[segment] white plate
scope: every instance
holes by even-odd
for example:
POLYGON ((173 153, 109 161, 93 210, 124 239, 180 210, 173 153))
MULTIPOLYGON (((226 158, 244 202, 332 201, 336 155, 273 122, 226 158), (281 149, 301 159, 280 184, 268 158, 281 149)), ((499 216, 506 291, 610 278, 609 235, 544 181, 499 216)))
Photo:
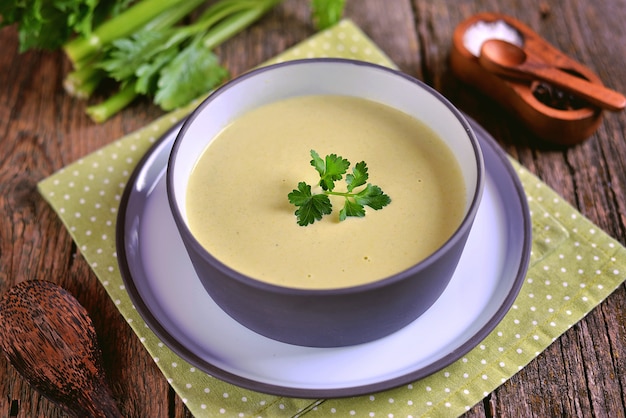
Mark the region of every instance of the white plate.
POLYGON ((291 345, 271 340, 245 328, 222 311, 207 294, 196 275, 178 234, 168 206, 164 176, 170 149, 180 126, 173 128, 148 152, 131 177, 122 200, 117 227, 118 259, 126 287, 136 308, 150 327, 166 345, 191 364, 211 375, 242 387, 273 394, 298 397, 330 397, 353 396, 387 389, 425 377, 460 358, 480 342, 500 321, 512 304, 523 282, 528 263, 531 243, 531 222, 523 189, 507 158, 492 138, 476 122, 470 121, 483 149, 487 174, 484 193, 476 219, 458 267, 445 292, 433 306, 415 321, 392 335, 370 343, 340 348, 314 348, 291 345))

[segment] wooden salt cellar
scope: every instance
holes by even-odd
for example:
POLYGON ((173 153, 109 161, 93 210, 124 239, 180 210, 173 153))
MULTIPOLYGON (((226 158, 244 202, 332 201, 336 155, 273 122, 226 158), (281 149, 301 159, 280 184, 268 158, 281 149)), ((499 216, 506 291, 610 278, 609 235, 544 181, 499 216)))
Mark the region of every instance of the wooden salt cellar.
POLYGON ((595 84, 603 85, 599 77, 587 67, 570 58, 550 44, 528 27, 514 18, 502 14, 492 13, 479 13, 460 23, 454 31, 450 60, 451 68, 454 74, 464 82, 474 86, 501 104, 528 126, 530 130, 542 139, 561 145, 574 145, 582 142, 593 134, 602 120, 602 112, 600 108, 591 105, 571 110, 560 110, 544 104, 532 94, 539 82, 508 79, 503 78, 488 71, 480 65, 478 57, 468 50, 464 42, 464 36, 467 30, 478 22, 493 23, 501 20, 519 32, 522 38, 522 47, 528 55, 533 55, 565 71, 582 77, 595 84))

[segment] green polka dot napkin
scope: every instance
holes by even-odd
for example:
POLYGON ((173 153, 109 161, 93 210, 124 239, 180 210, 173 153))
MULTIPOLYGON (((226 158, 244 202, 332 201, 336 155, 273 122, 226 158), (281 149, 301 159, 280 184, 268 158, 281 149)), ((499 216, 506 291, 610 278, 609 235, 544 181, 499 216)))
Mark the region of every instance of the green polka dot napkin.
MULTIPOLYGON (((119 309, 191 412, 197 417, 228 416, 254 417, 311 416, 452 416, 461 414, 521 369, 565 331, 582 318, 626 279, 626 249, 595 226, 527 170, 513 162, 527 194, 533 221, 533 244, 530 267, 525 282, 513 307, 492 333, 468 354, 444 369, 419 381, 385 392, 351 398, 320 400, 286 398, 258 393, 228 384, 195 369, 168 349, 148 328, 133 306, 124 288, 116 260, 115 233, 117 210, 126 182, 139 160, 160 135, 186 115, 198 104, 199 100, 187 107, 174 112, 78 161, 39 183, 39 190, 62 219, 84 256, 119 309)), ((324 56, 352 58, 393 66, 389 59, 350 21, 344 21, 335 27, 320 33, 285 52, 271 62, 291 59, 324 56)))

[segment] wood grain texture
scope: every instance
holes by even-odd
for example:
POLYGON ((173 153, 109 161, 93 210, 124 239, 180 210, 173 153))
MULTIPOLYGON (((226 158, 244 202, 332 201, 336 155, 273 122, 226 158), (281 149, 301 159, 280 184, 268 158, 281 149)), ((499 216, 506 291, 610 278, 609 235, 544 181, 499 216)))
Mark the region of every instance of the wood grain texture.
POLYGON ((65 289, 47 280, 25 280, 11 287, 0 300, 0 321, 4 326, 0 331, 0 346, 16 370, 42 394, 77 417, 90 416, 105 418, 122 418, 104 375, 102 357, 93 323, 84 307, 65 289))
MULTIPOLYGON (((21 280, 39 278, 51 280, 69 290, 86 308, 93 319, 103 351, 105 371, 124 417, 191 417, 183 402, 175 395, 136 336, 122 318, 52 210, 36 192, 37 182, 73 161, 152 121, 163 112, 143 99, 102 125, 94 125, 84 113, 85 104, 66 95, 61 82, 71 67, 61 53, 39 52, 17 53, 17 35, 11 27, 0 30, 0 256, 0 293, 21 280)), ((556 190, 560 195, 623 245, 626 241, 626 114, 607 113, 598 131, 587 142, 572 148, 547 147, 497 104, 451 76, 447 62, 454 26, 476 12, 491 11, 506 13, 527 24, 555 46, 592 68, 608 86, 624 94, 626 87, 626 1, 490 0, 348 0, 346 15, 365 31, 403 70, 442 91, 456 105, 483 125, 507 152, 556 190)), ((520 416, 564 416, 625 417, 626 411, 626 288, 624 284, 603 303, 572 328, 520 372, 466 413, 465 417, 520 416)), ((234 77, 313 34, 308 12, 308 0, 287 0, 258 23, 216 50, 234 77)), ((21 417, 63 417, 62 411, 32 390, 0 355, 0 416, 21 417)))

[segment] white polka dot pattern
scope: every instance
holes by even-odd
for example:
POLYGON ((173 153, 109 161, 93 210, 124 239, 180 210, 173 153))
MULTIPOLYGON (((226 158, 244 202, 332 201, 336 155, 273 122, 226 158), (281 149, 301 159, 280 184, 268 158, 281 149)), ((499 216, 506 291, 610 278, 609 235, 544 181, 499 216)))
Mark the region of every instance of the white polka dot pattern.
MULTIPOLYGON (((146 347, 169 382, 193 414, 199 417, 277 417, 298 414, 325 417, 381 417, 452 416, 461 414, 521 369, 565 331, 583 317, 626 279, 626 250, 578 213, 538 179, 513 161, 527 194, 533 222, 533 243, 530 269, 519 296, 509 313, 489 336, 465 356, 446 368, 420 381, 381 393, 347 399, 311 400, 277 397, 239 388, 215 379, 196 369, 170 351, 149 329, 133 306, 123 285, 116 261, 115 228, 118 205, 126 183, 136 164, 155 140, 199 103, 200 99, 187 107, 176 111, 80 160, 41 182, 38 189, 59 215, 113 301, 146 347)), ((291 59, 329 56, 362 59, 393 67, 387 57, 350 21, 344 22, 295 46, 270 62, 278 62, 291 59)))

